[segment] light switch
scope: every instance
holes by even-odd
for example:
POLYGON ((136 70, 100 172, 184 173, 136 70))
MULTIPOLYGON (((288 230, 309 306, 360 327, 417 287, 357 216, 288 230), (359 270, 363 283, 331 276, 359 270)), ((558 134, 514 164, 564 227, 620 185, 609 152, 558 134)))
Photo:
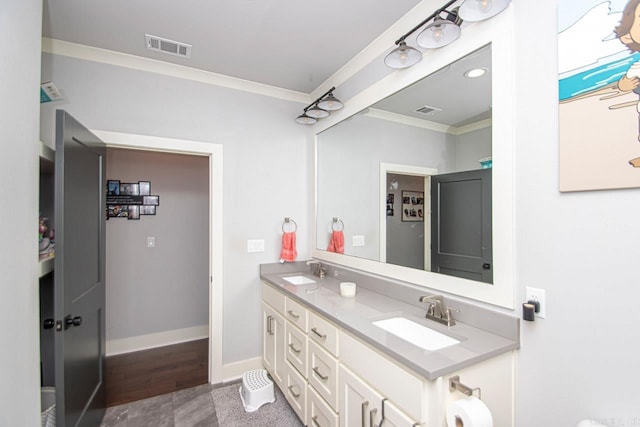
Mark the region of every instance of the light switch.
POLYGON ((361 246, 365 246, 365 236, 363 235, 354 235, 352 238, 352 246, 354 247, 361 246))
POLYGON ((147 248, 153 248, 156 246, 155 237, 153 236, 148 236, 147 239, 147 248))
POLYGON ((265 241, 262 239, 250 239, 248 240, 247 241, 247 252, 264 252, 265 248, 265 241))

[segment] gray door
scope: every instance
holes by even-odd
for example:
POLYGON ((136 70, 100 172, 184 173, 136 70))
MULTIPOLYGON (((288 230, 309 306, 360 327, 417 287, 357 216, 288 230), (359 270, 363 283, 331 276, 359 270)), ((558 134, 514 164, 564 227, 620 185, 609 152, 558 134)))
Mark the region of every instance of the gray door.
POLYGON ((101 141, 66 112, 58 110, 56 114, 55 214, 56 228, 56 253, 54 275, 54 308, 56 323, 55 348, 56 417, 58 426, 66 427, 99 425, 105 410, 104 392, 105 306, 105 197, 104 193, 105 147, 101 141))
POLYGON ((489 283, 493 282, 492 248, 491 169, 476 170, 432 176, 432 271, 463 278, 489 283))

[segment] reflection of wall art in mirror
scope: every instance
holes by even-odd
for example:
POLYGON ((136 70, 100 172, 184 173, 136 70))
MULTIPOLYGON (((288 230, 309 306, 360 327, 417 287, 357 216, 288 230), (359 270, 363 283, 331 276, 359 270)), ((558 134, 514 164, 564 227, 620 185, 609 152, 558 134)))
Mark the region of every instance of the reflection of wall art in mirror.
POLYGON ((391 193, 387 195, 386 210, 387 216, 394 216, 394 199, 395 195, 391 193))
POLYGON ((402 191, 402 221, 409 222, 419 222, 424 221, 424 192, 402 191))

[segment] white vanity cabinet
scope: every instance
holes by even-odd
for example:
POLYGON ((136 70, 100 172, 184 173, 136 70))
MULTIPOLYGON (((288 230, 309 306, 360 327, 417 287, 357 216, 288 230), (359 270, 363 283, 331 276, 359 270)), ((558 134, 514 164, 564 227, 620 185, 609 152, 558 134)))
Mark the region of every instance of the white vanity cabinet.
POLYGON ((283 388, 286 375, 285 354, 285 321, 282 313, 284 310, 285 296, 272 288, 263 286, 263 301, 262 305, 263 329, 263 364, 281 390, 283 388))
POLYGON ((514 363, 513 352, 509 351, 429 381, 381 349, 374 346, 316 312, 312 306, 304 305, 271 285, 263 283, 264 351, 264 366, 270 373, 301 420, 309 427, 379 427, 384 418, 383 427, 442 427, 446 425, 445 417, 447 405, 457 399, 465 397, 461 392, 449 389, 449 378, 458 376, 461 383, 473 388, 481 388, 482 400, 490 409, 496 426, 513 426, 513 395, 514 363))
POLYGON ((341 364, 339 376, 340 410, 340 425, 345 426, 370 427, 380 427, 384 417, 384 427, 412 427, 419 424, 404 413, 345 366, 341 364))

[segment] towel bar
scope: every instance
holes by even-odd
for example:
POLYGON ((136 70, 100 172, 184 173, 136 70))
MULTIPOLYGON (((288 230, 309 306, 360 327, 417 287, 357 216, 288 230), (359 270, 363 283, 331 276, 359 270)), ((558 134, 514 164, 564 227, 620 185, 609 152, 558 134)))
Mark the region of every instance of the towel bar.
POLYGON ((297 224, 294 220, 289 217, 285 217, 282 226, 282 231, 284 232, 288 232, 285 230, 285 226, 292 223, 294 228, 291 232, 296 232, 297 230, 297 224))
POLYGON ((337 217, 333 217, 333 219, 331 227, 333 231, 340 231, 344 230, 344 222, 340 219, 337 217), (341 224, 341 228, 336 228, 338 223, 341 224))

